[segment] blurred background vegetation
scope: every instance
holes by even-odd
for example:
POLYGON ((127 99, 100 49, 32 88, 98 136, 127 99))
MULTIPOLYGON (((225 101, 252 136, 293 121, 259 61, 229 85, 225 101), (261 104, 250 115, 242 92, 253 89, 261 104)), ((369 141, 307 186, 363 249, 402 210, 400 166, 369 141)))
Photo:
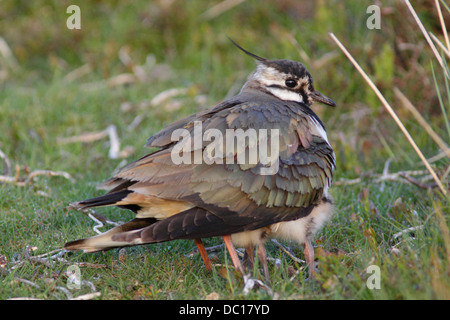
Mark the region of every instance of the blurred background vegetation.
MULTIPOLYGON (((171 122, 212 105, 236 93, 256 64, 230 44, 227 35, 250 51, 267 58, 291 59, 303 62, 313 76, 316 88, 338 103, 336 109, 318 105, 313 108, 323 120, 337 156, 336 182, 381 172, 390 158, 390 171, 425 169, 375 95, 329 37, 331 31, 342 41, 391 103, 427 158, 434 158, 441 150, 394 95, 392 89, 399 88, 444 141, 448 141, 449 84, 403 1, 312 0, 206 1, 159 0, 149 1, 50 1, 2 0, 0 4, 0 150, 24 173, 37 169, 66 171, 74 177, 74 184, 58 178, 44 178, 25 188, 4 184, 0 185, 0 222, 7 230, 0 238, 0 253, 8 259, 31 243, 43 251, 60 246, 66 241, 93 234, 85 216, 63 209, 72 201, 97 195, 96 184, 109 177, 116 168, 147 153, 143 146, 147 138, 171 122), (108 159, 108 139, 82 143, 63 143, 64 139, 103 130, 110 125, 116 125, 122 146, 130 151, 120 159, 108 159), (70 30, 66 27, 67 7, 76 3, 81 9, 81 30, 70 30), (367 7, 373 3, 381 7, 381 29, 367 29, 367 7), (172 88, 179 90, 156 103, 154 98, 172 88)), ((356 298, 374 298, 375 293, 357 289, 352 281, 361 282, 361 272, 378 247, 387 252, 386 265, 385 273, 404 274, 396 278, 406 280, 405 290, 395 289, 396 284, 383 291, 383 298, 406 298, 411 297, 442 298, 442 287, 414 294, 414 288, 429 282, 432 276, 428 273, 415 284, 406 281, 412 274, 396 268, 389 251, 392 233, 420 221, 428 221, 439 199, 416 186, 392 181, 384 189, 368 181, 357 185, 342 185, 335 188, 339 214, 325 230, 318 245, 330 250, 337 247, 347 252, 356 252, 357 257, 347 255, 353 279, 345 275, 340 289, 333 285, 336 279, 326 273, 319 290, 309 288, 320 297, 356 298)), ((442 40, 442 30, 433 0, 417 0, 413 5, 427 29, 442 40)), ((107 298, 134 298, 136 293, 114 288, 107 280, 104 289, 118 294, 103 294, 107 298)), ((438 243, 437 256, 445 252, 445 241, 441 238, 440 225, 435 223, 430 241, 438 243)), ((219 284, 213 282, 210 289, 196 284, 186 297, 203 297, 219 284)), ((0 298, 30 293, 25 285, 18 289, 11 284, 0 298)), ((167 298, 164 292, 181 292, 176 287, 143 294, 147 298, 167 298)), ((449 164, 448 157, 441 157, 432 163, 438 172, 444 173, 449 164)), ((114 220, 125 220, 124 212, 111 209, 107 212, 114 220)), ((223 284, 221 297, 235 298, 234 291, 223 284)), ((285 285, 286 297, 296 297, 298 287, 285 285)), ((448 278, 448 261, 442 257, 440 272, 448 278)), ((449 29, 450 16, 447 5, 441 2, 443 13, 449 29)), ((434 260, 428 255, 418 270, 426 270, 434 260)), ((413 253, 408 250, 401 266, 410 264, 413 253)), ((446 200, 437 206, 448 217, 448 204, 446 200)), ((333 272, 342 271, 342 265, 332 260, 333 272)), ((31 293, 46 298, 52 297, 50 291, 31 293)), ((104 256, 96 255, 92 259, 114 259, 112 254, 104 256)), ((182 243, 177 250, 190 250, 188 244, 182 243)), ((168 245, 160 245, 162 253, 168 245)), ((188 271, 170 270, 178 274, 188 271)))
MULTIPOLYGON (((100 114, 100 119, 91 114, 72 113, 70 109, 82 107, 83 93, 71 94, 64 91, 64 97, 50 97, 44 109, 39 104, 30 110, 49 125, 55 120, 65 122, 65 126, 51 126, 67 130, 78 125, 106 126, 119 111, 121 102, 137 99, 149 99, 170 86, 191 88, 190 95, 205 95, 207 100, 203 105, 188 102, 174 115, 157 115, 168 121, 175 119, 180 112, 187 114, 210 105, 237 91, 254 65, 253 61, 236 50, 227 39, 227 35, 249 50, 270 58, 284 58, 302 61, 314 76, 317 87, 338 102, 337 110, 323 110, 322 106, 315 107, 320 116, 325 117, 329 131, 343 133, 333 141, 349 144, 347 151, 358 153, 357 164, 346 158, 340 164, 348 170, 365 170, 383 165, 376 156, 380 151, 393 158, 401 165, 415 163, 398 144, 400 136, 374 94, 361 80, 352 67, 330 39, 327 33, 334 32, 363 66, 390 101, 393 97, 391 89, 396 86, 408 96, 422 114, 439 129, 446 129, 431 71, 430 51, 402 1, 385 1, 381 7, 381 29, 369 30, 366 26, 368 1, 244 1, 223 11, 210 11, 221 2, 200 1, 92 1, 81 4, 81 30, 66 29, 67 9, 72 1, 3 1, 0 16, 1 35, 11 49, 13 64, 3 61, 0 85, 5 99, 12 88, 40 90, 43 86, 52 85, 57 96, 61 94, 60 85, 68 86, 82 83, 90 95, 95 89, 89 85, 126 73, 132 73, 135 66, 142 66, 138 79, 126 79, 122 86, 120 81, 110 86, 109 95, 102 98, 95 107, 106 112, 100 114), (75 80, 62 81, 68 73, 84 66, 83 70, 75 75, 75 80), (129 86, 140 95, 130 98, 129 86), (66 117, 52 114, 64 110, 66 117)), ((432 33, 439 35, 441 31, 432 1, 422 1, 413 4, 432 33)), ((1 120, 8 123, 13 115, 21 123, 20 127, 31 126, 36 119, 28 112, 3 107, 1 120)), ((418 142, 431 156, 433 144, 426 135, 417 135, 418 142)), ((133 140, 141 141, 159 128, 141 128, 142 138, 133 133, 133 140)), ((48 133, 32 128, 40 140, 49 141, 47 134, 56 135, 47 125, 48 133)), ((9 132, 8 145, 17 148, 18 132, 9 132)), ((407 119, 411 116, 400 108, 399 115, 407 119)), ((442 73, 436 72, 437 82, 443 83, 442 73)), ((406 122, 414 133, 414 124, 406 122)), ((443 10, 448 22, 448 11, 443 10)), ((21 108, 29 108, 25 102, 21 108)), ((10 153, 6 145, 4 152, 10 153)))

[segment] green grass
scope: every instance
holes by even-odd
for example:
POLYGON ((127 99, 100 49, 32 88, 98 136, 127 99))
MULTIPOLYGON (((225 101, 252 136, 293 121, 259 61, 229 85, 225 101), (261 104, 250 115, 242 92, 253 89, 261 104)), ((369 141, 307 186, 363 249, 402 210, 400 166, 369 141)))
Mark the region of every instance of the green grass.
MULTIPOLYGON (((309 60, 304 62, 313 75, 317 89, 338 103, 337 109, 313 106, 324 122, 337 157, 335 181, 362 177, 362 182, 350 185, 335 185, 331 190, 337 205, 335 217, 317 236, 315 245, 321 271, 314 281, 308 280, 307 270, 294 262, 269 241, 267 247, 269 256, 281 260, 279 268, 270 263, 271 287, 280 299, 448 299, 450 290, 450 242, 448 233, 449 201, 435 190, 431 191, 397 181, 377 183, 367 175, 381 173, 387 160, 391 158, 390 172, 424 169, 418 157, 374 95, 327 35, 329 31, 335 33, 370 75, 389 100, 396 103, 391 87, 398 86, 444 140, 448 135, 444 113, 449 114, 449 94, 443 74, 414 23, 401 2, 387 1, 383 6, 393 12, 382 16, 381 30, 368 30, 365 26, 367 4, 357 1, 311 1, 302 6, 293 0, 278 1, 248 1, 208 21, 199 16, 213 5, 210 1, 181 2, 117 1, 81 4, 82 30, 72 31, 65 28, 67 1, 6 2, 0 16, 1 35, 12 49, 17 66, 0 54, 0 148, 22 172, 42 169, 69 172, 75 181, 57 177, 40 176, 29 186, 0 183, 0 258, 6 258, 8 268, 24 256, 25 246, 37 247, 32 256, 58 249, 67 241, 93 235, 93 221, 83 214, 65 209, 70 202, 102 194, 95 186, 106 179, 121 165, 146 154, 145 140, 169 123, 223 100, 233 86, 234 94, 254 67, 254 62, 230 44, 227 35, 251 51, 264 57, 301 60, 305 53, 309 60), (103 130, 112 123, 117 127, 122 147, 131 146, 136 151, 125 159, 109 160, 107 139, 86 143, 59 143, 58 139, 103 130), (149 54, 156 62, 147 64, 149 79, 126 85, 108 86, 105 81, 120 74, 133 72, 119 59, 119 50, 126 47, 134 65, 144 65, 149 54), (141 109, 138 105, 168 88, 188 88, 188 93, 172 99, 168 103, 179 102, 181 107, 173 111, 166 104, 141 109), (381 290, 369 290, 366 285, 368 265, 380 266, 381 290), (88 63, 92 71, 72 81, 67 81, 66 74, 88 63), (417 225, 423 228, 394 239, 393 234, 417 225), (131 131, 127 127, 140 114, 143 121, 131 131), (334 55, 321 66, 316 62, 334 50, 334 55), (403 41, 417 45, 404 50, 398 48, 403 41), (121 106, 131 102, 132 108, 125 112, 121 106), (300 51, 292 38, 302 47, 300 51), (296 270, 300 272, 290 280, 296 270)), ((242 278, 232 270, 230 258, 223 249, 215 252, 214 262, 226 265, 206 273, 199 255, 187 257, 195 246, 192 240, 129 248, 119 261, 119 250, 90 254, 77 253, 64 256, 68 261, 104 264, 107 268, 81 267, 82 279, 92 282, 103 299, 204 299, 214 291, 222 299, 266 299, 271 297, 261 288, 244 297, 242 278)), ((60 299, 67 297, 58 287, 67 287, 67 264, 57 263, 51 266, 27 262, 7 275, 0 275, 0 298, 25 297, 60 299), (16 278, 31 280, 39 288, 20 282, 16 278)), ((439 149, 409 113, 398 104, 396 110, 427 159, 439 153, 439 149)), ((435 24, 432 9, 420 6, 415 9, 433 33, 441 35, 440 26, 435 24)), ((97 211, 115 221, 126 221, 133 215, 114 207, 97 211)), ((450 163, 447 157, 432 164, 441 174, 450 163)), ((90 292, 89 286, 70 291, 75 296, 90 292)), ((299 258, 303 258, 302 249, 285 242, 299 258)), ((221 244, 221 239, 204 239, 207 246, 221 244)))

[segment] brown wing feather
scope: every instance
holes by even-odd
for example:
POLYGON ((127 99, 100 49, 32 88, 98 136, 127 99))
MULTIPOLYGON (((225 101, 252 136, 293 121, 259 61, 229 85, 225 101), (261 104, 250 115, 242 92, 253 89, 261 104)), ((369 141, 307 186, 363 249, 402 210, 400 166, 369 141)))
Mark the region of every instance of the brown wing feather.
MULTIPOLYGON (((122 237, 121 233, 114 234, 114 238, 123 241, 126 237, 133 238, 133 244, 169 240, 180 238, 194 238, 222 235, 259 228, 282 221, 297 219, 308 214, 320 200, 331 182, 334 165, 334 154, 331 147, 314 126, 320 125, 320 121, 308 107, 292 102, 286 102, 281 105, 279 100, 245 93, 215 107, 177 122, 150 138, 147 145, 162 148, 128 165, 117 172, 106 184, 112 187, 114 191, 111 196, 120 192, 126 196, 117 201, 115 205, 125 206, 139 205, 138 217, 163 219, 158 222, 136 231, 129 231, 122 237), (268 143, 272 137, 269 129, 279 129, 280 149, 278 171, 273 175, 261 175, 260 170, 265 167, 260 161, 254 165, 224 163, 209 165, 204 163, 174 165, 170 154, 176 143, 170 140, 172 130, 183 127, 193 135, 193 121, 201 121, 204 131, 209 128, 219 130, 225 138, 227 129, 268 129, 268 143), (196 222, 189 224, 191 220, 196 222)), ((248 152, 251 145, 246 141, 243 145, 232 150, 235 161, 242 152, 248 152)), ((204 141, 202 145, 203 150, 210 142, 204 141)))

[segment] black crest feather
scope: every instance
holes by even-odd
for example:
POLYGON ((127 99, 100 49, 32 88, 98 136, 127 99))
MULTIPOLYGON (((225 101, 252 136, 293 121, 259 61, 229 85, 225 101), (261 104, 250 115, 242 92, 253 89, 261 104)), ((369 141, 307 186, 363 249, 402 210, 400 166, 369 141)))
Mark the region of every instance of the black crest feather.
POLYGON ((256 55, 248 51, 239 45, 233 40, 229 37, 228 38, 233 44, 234 45, 239 49, 248 55, 257 60, 263 62, 267 62, 267 59, 256 55))

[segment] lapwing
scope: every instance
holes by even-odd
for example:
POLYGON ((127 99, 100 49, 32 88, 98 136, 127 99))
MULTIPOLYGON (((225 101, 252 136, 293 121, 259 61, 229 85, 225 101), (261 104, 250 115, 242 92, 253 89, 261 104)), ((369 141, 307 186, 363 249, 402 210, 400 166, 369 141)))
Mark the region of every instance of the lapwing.
POLYGON ((82 210, 94 207, 113 206, 133 211, 137 218, 97 236, 65 243, 65 249, 92 252, 121 247, 147 244, 180 239, 194 239, 207 268, 212 267, 200 238, 222 236, 236 269, 244 271, 233 246, 245 247, 245 260, 252 264, 255 246, 267 279, 268 273, 264 240, 271 237, 295 241, 305 246, 305 259, 308 263, 310 272, 314 270, 314 252, 311 242, 315 234, 333 214, 333 201, 329 193, 335 166, 335 155, 327 137, 325 126, 311 108, 314 102, 335 106, 334 102, 314 88, 312 77, 303 64, 289 60, 270 60, 251 53, 232 41, 234 45, 254 59, 257 64, 256 70, 250 75, 238 94, 210 108, 173 123, 149 138, 146 146, 159 149, 119 169, 103 186, 110 191, 104 195, 70 204, 72 208, 82 210), (226 138, 229 132, 235 135, 230 143, 226 138), (245 136, 239 141, 239 133, 245 136), (259 153, 265 148, 266 154, 259 153))

